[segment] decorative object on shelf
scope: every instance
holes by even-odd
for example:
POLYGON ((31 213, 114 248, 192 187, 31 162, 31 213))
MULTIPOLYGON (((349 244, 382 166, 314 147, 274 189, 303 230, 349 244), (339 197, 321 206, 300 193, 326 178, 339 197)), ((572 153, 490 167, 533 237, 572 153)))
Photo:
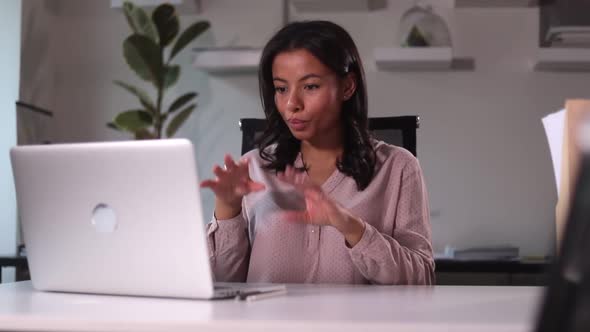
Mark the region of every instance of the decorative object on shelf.
POLYGON ((452 47, 451 36, 447 25, 443 19, 435 13, 430 5, 423 5, 416 1, 416 3, 402 15, 398 32, 398 45, 405 47, 452 47))
POLYGON ((144 10, 130 2, 125 2, 123 8, 126 19, 133 33, 124 40, 123 47, 123 53, 127 64, 141 79, 150 83, 155 87, 157 96, 155 102, 145 90, 121 81, 115 81, 115 84, 121 87, 137 97, 141 103, 141 108, 121 112, 115 117, 114 121, 106 124, 111 128, 132 133, 136 139, 153 139, 173 136, 196 108, 196 103, 192 102, 197 96, 197 92, 189 92, 180 96, 165 109, 163 103, 165 91, 178 82, 181 70, 180 66, 171 62, 182 50, 196 38, 210 27, 209 21, 200 21, 192 24, 179 35, 180 25, 176 12, 175 7, 169 4, 163 4, 154 9, 150 17, 144 10), (170 51, 166 52, 168 46, 173 46, 170 51))
POLYGON ((590 44, 590 14, 590 1, 584 0, 561 0, 543 1, 539 0, 538 17, 538 24, 539 36, 538 45, 541 47, 575 48, 587 48, 590 44))
POLYGON ((548 29, 546 36, 546 40, 550 47, 573 48, 590 48, 590 26, 555 26, 548 29))

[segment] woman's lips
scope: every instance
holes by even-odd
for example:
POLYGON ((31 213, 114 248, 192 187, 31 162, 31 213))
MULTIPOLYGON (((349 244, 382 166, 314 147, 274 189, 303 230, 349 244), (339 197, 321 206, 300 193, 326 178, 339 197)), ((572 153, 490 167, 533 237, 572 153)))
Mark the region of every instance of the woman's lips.
POLYGON ((288 120, 289 125, 292 129, 296 131, 300 131, 304 130, 307 126, 308 121, 305 121, 297 119, 290 119, 292 120, 288 120))

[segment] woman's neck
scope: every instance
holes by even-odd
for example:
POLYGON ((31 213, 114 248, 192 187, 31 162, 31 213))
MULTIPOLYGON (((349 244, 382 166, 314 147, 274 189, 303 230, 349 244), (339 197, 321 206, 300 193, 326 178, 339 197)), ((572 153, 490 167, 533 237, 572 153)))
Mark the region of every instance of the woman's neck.
POLYGON ((303 161, 307 167, 314 167, 324 169, 330 167, 335 167, 337 161, 343 153, 343 144, 340 130, 332 130, 329 135, 325 135, 317 139, 306 141, 302 141, 300 149, 303 161))

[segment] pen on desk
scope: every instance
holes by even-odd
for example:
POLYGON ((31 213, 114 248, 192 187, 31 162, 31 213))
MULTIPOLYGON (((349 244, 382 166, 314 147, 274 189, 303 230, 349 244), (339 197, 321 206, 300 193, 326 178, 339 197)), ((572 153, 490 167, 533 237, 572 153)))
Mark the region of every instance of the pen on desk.
POLYGON ((287 289, 282 289, 280 290, 274 291, 249 295, 245 298, 247 302, 251 302, 283 295, 287 294, 287 289))

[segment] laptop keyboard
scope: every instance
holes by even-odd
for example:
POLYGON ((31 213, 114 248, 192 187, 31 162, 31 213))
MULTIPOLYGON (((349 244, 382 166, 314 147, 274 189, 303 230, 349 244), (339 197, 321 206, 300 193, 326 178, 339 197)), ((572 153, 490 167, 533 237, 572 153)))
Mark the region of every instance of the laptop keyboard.
POLYGON ((224 298, 235 297, 239 295, 240 294, 240 290, 239 289, 227 286, 219 286, 215 285, 214 288, 215 297, 220 298, 224 298))

